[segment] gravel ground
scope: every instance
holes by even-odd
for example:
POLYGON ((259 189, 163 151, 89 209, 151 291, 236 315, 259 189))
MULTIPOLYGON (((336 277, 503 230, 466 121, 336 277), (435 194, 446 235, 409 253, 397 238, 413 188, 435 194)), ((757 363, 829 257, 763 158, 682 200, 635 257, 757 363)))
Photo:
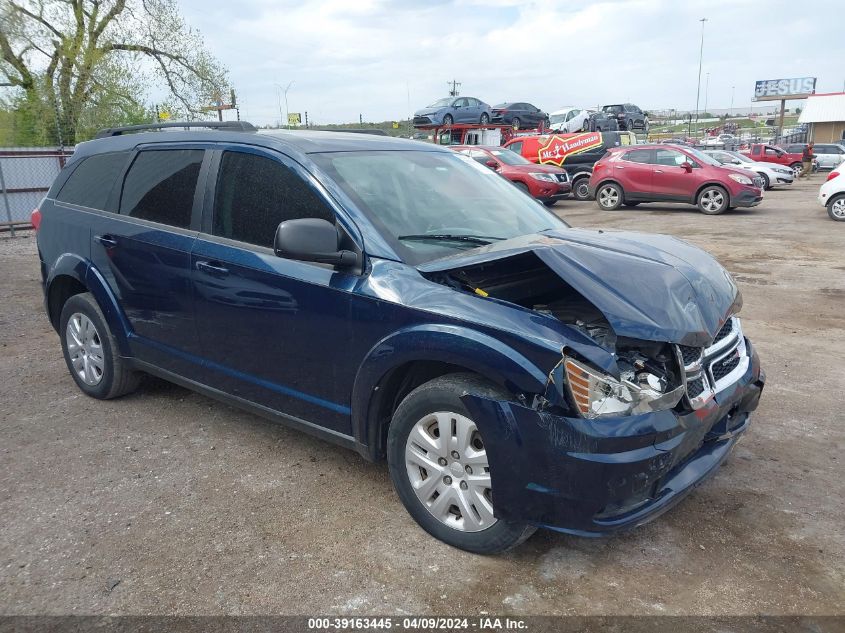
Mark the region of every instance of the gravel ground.
POLYGON ((523 614, 842 614, 845 597, 843 394, 845 390, 845 225, 832 222, 814 200, 822 175, 787 190, 768 192, 761 207, 709 218, 686 206, 642 205, 633 210, 601 213, 593 203, 561 202, 554 209, 573 225, 673 233, 710 251, 734 274, 744 293, 743 326, 760 352, 769 379, 752 427, 719 473, 672 511, 647 526, 614 538, 590 540, 540 532, 516 551, 499 557, 480 557, 454 550, 425 535, 408 517, 392 489, 384 465, 365 463, 359 456, 157 380, 149 379, 135 395, 103 403, 82 396, 66 371, 57 338, 43 313, 34 238, 0 236, 0 402, 0 613, 5 614, 476 614, 480 612, 523 614))

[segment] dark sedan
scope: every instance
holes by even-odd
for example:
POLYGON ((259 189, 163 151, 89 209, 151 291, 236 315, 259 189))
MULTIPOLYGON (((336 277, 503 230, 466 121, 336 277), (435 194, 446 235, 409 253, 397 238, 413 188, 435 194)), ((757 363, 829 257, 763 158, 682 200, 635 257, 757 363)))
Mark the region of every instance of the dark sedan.
POLYGON ((521 102, 506 102, 493 106, 492 111, 492 122, 511 125, 516 129, 534 129, 541 126, 548 127, 549 123, 548 114, 529 103, 521 102))

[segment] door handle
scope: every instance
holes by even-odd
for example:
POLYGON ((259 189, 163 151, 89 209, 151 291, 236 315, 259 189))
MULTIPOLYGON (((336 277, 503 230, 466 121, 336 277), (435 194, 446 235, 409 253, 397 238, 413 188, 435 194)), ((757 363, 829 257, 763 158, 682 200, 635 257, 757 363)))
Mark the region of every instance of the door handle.
POLYGON ((625 167, 621 165, 617 165, 616 168, 617 169, 624 169, 625 167))
POLYGON ((98 235, 93 238, 100 244, 107 248, 115 248, 118 244, 117 239, 110 235, 98 235))
POLYGON ((219 265, 219 264, 206 261, 197 261, 195 265, 197 270, 209 273, 210 274, 220 276, 224 276, 229 274, 229 269, 219 265))
POLYGON ((655 168, 654 173, 664 173, 663 170, 656 169, 655 168))

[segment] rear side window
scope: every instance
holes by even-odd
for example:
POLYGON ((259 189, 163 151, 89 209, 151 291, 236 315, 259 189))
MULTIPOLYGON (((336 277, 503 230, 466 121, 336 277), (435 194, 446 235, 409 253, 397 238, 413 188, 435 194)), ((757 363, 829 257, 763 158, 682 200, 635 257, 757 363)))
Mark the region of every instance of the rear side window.
POLYGON ((117 179, 122 172, 130 152, 112 152, 90 156, 82 160, 62 187, 56 198, 59 201, 105 211, 109 195, 117 179))
POLYGON ((641 150, 634 150, 626 152, 623 156, 623 159, 629 162, 641 163, 646 164, 653 162, 652 151, 643 149, 641 150))
POLYGON ((190 227, 194 196, 201 164, 204 156, 204 150, 149 150, 140 152, 128 171, 124 184, 120 206, 120 213, 138 218, 182 228, 190 227))
POLYGON ((230 239, 266 247, 272 247, 277 227, 283 221, 302 218, 318 218, 335 223, 334 213, 309 184, 290 168, 272 159, 254 154, 238 152, 224 152, 221 162, 215 198, 213 234, 230 239))
POLYGON ((511 144, 506 148, 508 149, 519 154, 521 153, 523 145, 523 142, 519 141, 511 144))

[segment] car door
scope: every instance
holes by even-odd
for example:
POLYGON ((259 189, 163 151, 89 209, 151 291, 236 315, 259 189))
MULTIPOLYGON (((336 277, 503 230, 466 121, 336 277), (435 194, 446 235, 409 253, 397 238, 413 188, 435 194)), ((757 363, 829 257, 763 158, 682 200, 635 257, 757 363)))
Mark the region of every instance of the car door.
POLYGON ((626 199, 636 200, 638 198, 649 199, 652 191, 652 164, 654 150, 648 149, 634 149, 624 153, 618 161, 614 161, 614 177, 622 184, 626 199))
POLYGON ((204 211, 202 231, 196 241, 191 256, 197 327, 206 368, 203 382, 230 395, 345 434, 350 434, 350 402, 354 372, 343 360, 354 338, 349 316, 357 274, 336 270, 331 266, 277 257, 272 249, 276 228, 282 221, 299 218, 320 218, 336 223, 336 210, 303 167, 289 158, 274 151, 237 147, 216 150, 204 211))
POLYGON ((471 114, 469 111, 469 106, 467 98, 457 98, 453 104, 455 122, 466 122, 470 120, 471 114))
POLYGON ((653 188, 655 196, 661 199, 676 201, 688 201, 693 197, 699 182, 700 165, 685 154, 677 150, 660 148, 655 150, 653 170, 653 188), (694 167, 689 173, 683 166, 686 162, 694 167))
POLYGON ((190 280, 190 255, 199 225, 204 181, 210 159, 204 147, 179 144, 142 147, 132 159, 114 194, 114 207, 119 213, 106 215, 98 219, 92 230, 91 258, 94 265, 105 280, 123 311, 131 332, 129 343, 132 354, 140 360, 180 375, 190 375, 196 368, 199 350, 190 280))

